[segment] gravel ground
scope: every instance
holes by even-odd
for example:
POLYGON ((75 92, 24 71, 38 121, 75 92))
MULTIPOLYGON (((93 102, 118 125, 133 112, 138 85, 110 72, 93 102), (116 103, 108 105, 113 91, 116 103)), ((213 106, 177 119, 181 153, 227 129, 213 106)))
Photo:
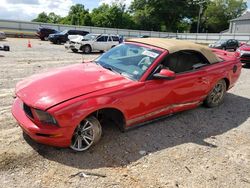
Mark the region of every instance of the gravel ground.
POLYGON ((103 136, 100 143, 86 152, 76 153, 68 149, 55 148, 35 143, 24 135, 11 114, 10 110, 13 99, 15 84, 24 77, 53 68, 75 63, 80 63, 85 59, 92 59, 99 54, 84 55, 67 52, 62 45, 55 45, 35 39, 31 40, 32 48, 27 48, 28 39, 9 39, 0 43, 11 45, 11 52, 0 51, 0 160, 0 187, 134 187, 233 187, 250 187, 250 80, 249 75, 250 69, 243 69, 240 79, 235 87, 227 93, 224 104, 215 109, 208 109, 201 106, 193 110, 183 112, 154 123, 123 133, 115 127, 105 127, 103 136))

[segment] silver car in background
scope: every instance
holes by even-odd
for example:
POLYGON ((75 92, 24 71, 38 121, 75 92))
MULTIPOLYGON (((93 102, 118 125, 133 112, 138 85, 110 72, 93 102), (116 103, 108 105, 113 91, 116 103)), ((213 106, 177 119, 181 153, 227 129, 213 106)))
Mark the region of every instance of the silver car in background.
POLYGON ((0 40, 6 39, 6 36, 4 32, 0 31, 0 40))

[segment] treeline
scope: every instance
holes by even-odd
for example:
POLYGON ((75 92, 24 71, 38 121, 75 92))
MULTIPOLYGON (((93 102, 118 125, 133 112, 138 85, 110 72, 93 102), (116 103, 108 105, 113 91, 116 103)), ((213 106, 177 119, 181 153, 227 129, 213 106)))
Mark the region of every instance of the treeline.
POLYGON ((229 20, 230 20, 240 16, 247 8, 246 0, 134 0, 130 7, 125 7, 125 5, 121 3, 115 3, 111 5, 105 4, 100 5, 99 7, 92 10, 91 12, 81 4, 77 4, 71 7, 67 17, 62 17, 53 13, 47 14, 43 12, 39 14, 37 18, 33 20, 37 22, 66 24, 73 25, 105 27, 128 29, 134 29, 158 31, 179 32, 196 32, 198 20, 200 20, 199 32, 220 32, 229 28, 229 20))

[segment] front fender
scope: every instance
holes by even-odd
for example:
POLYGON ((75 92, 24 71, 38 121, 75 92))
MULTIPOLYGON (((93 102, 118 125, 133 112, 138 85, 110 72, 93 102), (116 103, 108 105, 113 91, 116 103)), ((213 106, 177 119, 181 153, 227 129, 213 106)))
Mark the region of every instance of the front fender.
POLYGON ((84 119, 92 113, 98 110, 106 108, 114 108, 122 112, 124 116, 125 120, 126 119, 126 115, 123 111, 121 107, 122 107, 122 104, 120 100, 112 97, 106 96, 100 96, 98 97, 81 100, 77 99, 73 99, 65 102, 50 109, 47 111, 50 113, 55 117, 58 122, 60 126, 65 127, 71 126, 75 127, 84 119))

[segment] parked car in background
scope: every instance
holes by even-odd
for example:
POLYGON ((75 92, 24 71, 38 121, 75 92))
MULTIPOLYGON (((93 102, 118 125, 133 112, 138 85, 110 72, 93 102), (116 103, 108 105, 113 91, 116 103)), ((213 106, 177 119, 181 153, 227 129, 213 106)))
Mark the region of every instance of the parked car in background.
POLYGON ((6 39, 6 36, 4 32, 0 31, 0 40, 6 39))
POLYGON ((10 51, 10 49, 9 45, 1 45, 0 43, 0 50, 5 51, 10 51))
POLYGON ((126 130, 138 125, 142 125, 158 118, 182 111, 194 108, 203 103, 210 108, 219 106, 222 102, 227 91, 234 86, 241 73, 241 64, 238 58, 230 53, 216 49, 212 50, 204 46, 184 41, 155 38, 130 39, 105 53, 93 61, 68 66, 33 76, 18 83, 15 90, 16 96, 12 108, 12 113, 25 133, 38 142, 60 147, 70 147, 76 151, 84 151, 97 143, 102 135, 102 126, 107 126, 103 122, 112 122, 122 130, 126 130))
POLYGON ((87 54, 92 52, 93 51, 106 51, 114 47, 120 43, 120 39, 118 35, 100 34, 89 34, 85 36, 81 41, 74 43, 74 51, 81 51, 87 54))
POLYGON ((214 43, 210 44, 209 45, 210 48, 213 48, 226 50, 230 49, 235 51, 240 45, 239 41, 234 39, 222 39, 214 43))
POLYGON ((139 36, 139 38, 150 38, 150 36, 148 35, 143 35, 139 36))
POLYGON ((52 34, 60 32, 56 30, 55 29, 42 27, 43 28, 39 28, 37 31, 36 36, 40 38, 42 40, 48 40, 49 35, 52 34))
POLYGON ((246 64, 247 67, 250 67, 250 41, 248 41, 248 42, 244 44, 237 49, 237 52, 239 56, 242 63, 245 64, 246 64))
POLYGON ((84 36, 90 32, 79 30, 65 30, 59 33, 51 34, 49 35, 48 40, 55 44, 59 44, 64 43, 69 40, 68 37, 70 35, 80 35, 84 36))

